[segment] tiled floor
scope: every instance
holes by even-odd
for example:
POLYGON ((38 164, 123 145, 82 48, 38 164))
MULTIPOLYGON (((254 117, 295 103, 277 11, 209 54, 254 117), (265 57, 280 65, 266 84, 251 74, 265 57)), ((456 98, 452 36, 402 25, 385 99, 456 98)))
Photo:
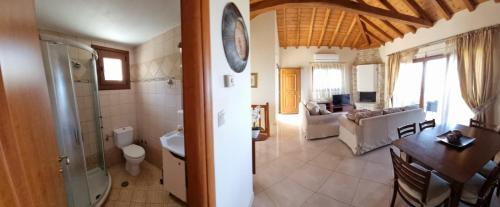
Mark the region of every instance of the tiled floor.
POLYGON ((145 161, 141 164, 141 172, 139 176, 135 177, 128 174, 125 170, 124 164, 116 165, 109 168, 110 173, 112 177, 112 189, 104 207, 178 207, 185 206, 182 202, 168 195, 166 191, 163 190, 163 185, 160 184, 161 170, 149 163, 145 161), (122 187, 121 184, 124 181, 128 181, 129 185, 126 187, 122 187))
MULTIPOLYGON (((393 171, 388 146, 360 156, 353 156, 349 148, 337 138, 331 138, 309 141, 302 138, 298 125, 299 119, 295 116, 281 116, 276 135, 263 142, 256 142, 256 166, 257 172, 254 176, 254 191, 255 195, 253 207, 276 207, 280 206, 287 207, 299 206, 316 207, 345 207, 349 206, 360 207, 376 207, 389 206, 392 194, 393 171)), ((398 197, 396 206, 401 207, 407 205, 398 197)), ((492 206, 500 206, 497 198, 492 202, 492 206)))

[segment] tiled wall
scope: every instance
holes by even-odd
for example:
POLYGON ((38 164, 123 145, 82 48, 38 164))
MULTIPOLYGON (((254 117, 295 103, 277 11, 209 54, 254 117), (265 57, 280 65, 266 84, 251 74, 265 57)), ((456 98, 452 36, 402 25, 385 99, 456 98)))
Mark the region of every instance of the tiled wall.
POLYGON ((135 58, 135 64, 131 64, 131 78, 137 87, 135 91, 136 101, 137 137, 142 141, 141 144, 146 150, 146 160, 161 168, 162 160, 160 138, 163 134, 177 129, 178 121, 177 111, 182 108, 182 82, 181 55, 178 48, 181 37, 180 27, 178 26, 158 36, 134 49, 135 58))

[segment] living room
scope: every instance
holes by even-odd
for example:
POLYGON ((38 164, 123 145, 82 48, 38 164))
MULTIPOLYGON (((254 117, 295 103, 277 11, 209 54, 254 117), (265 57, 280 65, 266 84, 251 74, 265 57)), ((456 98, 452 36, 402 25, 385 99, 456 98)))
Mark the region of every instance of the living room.
MULTIPOLYGON (((487 142, 490 146, 474 156, 491 156, 475 165, 456 164, 457 168, 443 169, 435 166, 454 156, 447 154, 436 155, 430 152, 444 149, 455 152, 454 148, 435 141, 437 137, 448 131, 458 130, 460 136, 474 138, 469 146, 464 146, 454 159, 468 160, 465 154, 483 145, 481 136, 500 138, 500 102, 496 98, 500 91, 498 87, 500 39, 497 15, 500 11, 499 1, 415 1, 411 0, 399 1, 374 0, 356 2, 429 21, 430 25, 424 26, 387 18, 379 14, 375 15, 349 10, 342 6, 280 5, 262 12, 260 1, 251 1, 251 46, 252 104, 269 104, 270 137, 263 141, 255 141, 254 206, 395 206, 448 204, 452 206, 480 203, 500 206, 494 187, 471 200, 464 196, 471 179, 480 176, 479 171, 489 165, 491 173, 499 159, 489 160, 499 151, 500 143, 487 142), (401 194, 405 189, 395 177, 396 166, 391 155, 392 150, 407 163, 419 163, 430 171, 435 170, 445 177, 449 191, 443 189, 442 195, 435 192, 428 194, 433 198, 441 196, 439 201, 401 194), (462 179, 453 179, 449 171, 462 172, 464 166, 477 168, 462 179), (423 142, 410 142, 419 137, 432 138, 432 145, 416 150, 423 142), (411 129, 407 140, 404 135, 407 125, 411 129), (426 159, 430 156, 444 157, 440 160, 426 159), (476 124, 487 132, 478 131, 476 124)), ((490 172, 480 177, 486 181, 490 172)))

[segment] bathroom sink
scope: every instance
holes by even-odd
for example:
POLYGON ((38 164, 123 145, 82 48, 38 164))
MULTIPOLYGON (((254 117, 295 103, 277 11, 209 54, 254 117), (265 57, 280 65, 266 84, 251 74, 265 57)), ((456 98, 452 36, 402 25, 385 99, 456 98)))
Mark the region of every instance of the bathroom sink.
POLYGON ((162 147, 179 156, 184 158, 185 156, 184 140, 184 136, 181 132, 175 131, 166 134, 160 138, 161 140, 162 147))

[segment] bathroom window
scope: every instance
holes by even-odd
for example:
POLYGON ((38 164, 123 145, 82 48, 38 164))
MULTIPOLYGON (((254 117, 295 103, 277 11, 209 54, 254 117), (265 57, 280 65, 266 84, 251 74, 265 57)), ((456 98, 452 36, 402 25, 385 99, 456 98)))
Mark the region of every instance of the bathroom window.
POLYGON ((127 51, 110 48, 94 45, 91 46, 96 50, 98 54, 97 67, 97 73, 99 85, 99 90, 111 90, 130 89, 130 83, 129 60, 129 52, 127 51))

